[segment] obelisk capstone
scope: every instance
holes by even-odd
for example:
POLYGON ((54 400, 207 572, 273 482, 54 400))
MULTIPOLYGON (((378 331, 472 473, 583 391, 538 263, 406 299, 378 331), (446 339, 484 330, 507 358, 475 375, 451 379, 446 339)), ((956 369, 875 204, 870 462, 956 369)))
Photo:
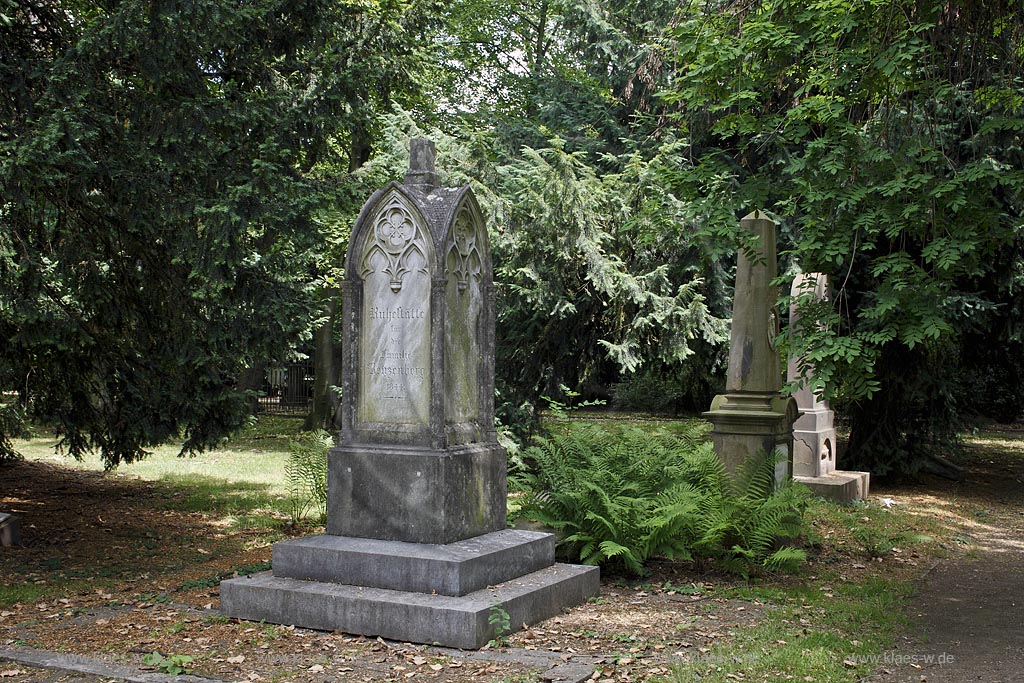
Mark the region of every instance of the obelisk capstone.
POLYGON ((221 583, 222 610, 229 616, 462 648, 479 648, 494 636, 493 607, 501 606, 512 630, 549 617, 599 592, 598 568, 554 563, 554 535, 506 528, 506 453, 497 441, 494 420, 494 291, 488 234, 479 207, 469 187, 440 187, 433 142, 413 139, 410 146, 410 168, 402 183, 391 183, 368 199, 351 231, 342 286, 342 427, 337 446, 328 453, 328 496, 326 534, 274 544, 272 572, 221 583))

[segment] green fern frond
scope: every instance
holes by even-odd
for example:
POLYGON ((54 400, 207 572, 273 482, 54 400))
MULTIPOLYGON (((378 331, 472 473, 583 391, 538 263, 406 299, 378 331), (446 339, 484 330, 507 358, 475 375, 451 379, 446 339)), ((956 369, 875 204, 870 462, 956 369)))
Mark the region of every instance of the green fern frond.
POLYGON ((792 572, 797 570, 807 559, 807 554, 803 549, 784 546, 765 558, 762 563, 763 567, 769 571, 786 572, 792 572))
POLYGON ((333 437, 324 430, 316 430, 294 439, 289 445, 289 456, 284 468, 287 481, 293 521, 297 521, 311 511, 321 520, 326 516, 327 493, 327 452, 334 444, 333 437))

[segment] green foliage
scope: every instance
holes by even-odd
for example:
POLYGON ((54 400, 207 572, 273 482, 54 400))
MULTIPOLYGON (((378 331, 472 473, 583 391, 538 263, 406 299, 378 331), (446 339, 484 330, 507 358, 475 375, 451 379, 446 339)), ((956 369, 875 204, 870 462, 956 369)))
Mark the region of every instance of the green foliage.
POLYGON ((494 639, 490 640, 488 645, 495 646, 503 645, 505 642, 505 637, 511 630, 511 619, 509 614, 502 604, 498 603, 491 606, 488 612, 488 623, 492 628, 494 632, 494 639))
POLYGON ((21 407, 15 403, 7 403, 0 397, 0 464, 21 459, 21 455, 13 448, 10 437, 23 437, 27 435, 26 425, 21 407))
POLYGON ((165 656, 155 651, 142 657, 143 664, 154 667, 164 674, 175 676, 187 673, 187 666, 194 662, 193 657, 186 655, 171 655, 165 656))
POLYGON ((720 388, 720 383, 714 380, 715 369, 720 365, 718 358, 708 358, 702 353, 681 366, 675 367, 654 363, 634 373, 625 375, 611 386, 612 404, 615 409, 619 410, 678 415, 685 413, 698 414, 709 406, 716 390, 720 388))
POLYGON ((310 170, 335 153, 338 139, 362 141, 379 92, 401 93, 403 85, 416 80, 417 52, 403 35, 421 36, 423 16, 433 3, 343 0, 170 3, 154 1, 47 3, 0 0, 0 195, 0 337, 0 390, 17 390, 29 416, 55 424, 64 450, 76 457, 98 449, 109 467, 145 456, 147 448, 183 436, 183 454, 211 447, 246 420, 251 396, 237 385, 244 370, 267 360, 283 358, 308 335, 323 308, 318 296, 325 224, 316 220, 331 188, 315 181, 310 170))
POLYGON ((727 307, 722 270, 691 227, 682 207, 660 175, 675 168, 681 147, 662 144, 642 116, 661 81, 655 37, 671 22, 676 3, 663 0, 641 3, 623 0, 536 0, 512 5, 492 0, 459 0, 450 4, 437 46, 446 67, 430 87, 440 105, 437 128, 400 121, 402 131, 425 133, 438 141, 439 166, 450 171, 449 183, 470 182, 481 198, 492 231, 497 297, 498 411, 502 422, 520 435, 536 416, 539 396, 555 397, 560 384, 578 389, 585 399, 606 398, 605 388, 625 373, 657 365, 676 377, 684 367, 692 367, 698 382, 714 377, 723 369, 716 352, 725 340, 727 307))
POLYGON ((327 509, 327 454, 329 449, 334 446, 334 440, 331 434, 321 429, 300 436, 291 441, 288 460, 285 466, 290 498, 292 520, 297 522, 313 511, 321 521, 325 516, 327 509))
POLYGON ((808 495, 805 488, 789 484, 773 489, 775 459, 763 455, 753 459, 733 483, 698 425, 692 425, 678 436, 655 435, 635 428, 613 433, 593 427, 573 427, 564 433, 544 437, 522 454, 530 469, 518 476, 527 496, 519 514, 560 530, 585 564, 607 564, 642 575, 644 562, 652 556, 714 559, 729 571, 747 575, 753 568, 790 571, 806 559, 801 549, 776 547, 779 541, 796 539, 801 531, 802 514, 808 495))
POLYGON ((772 454, 761 454, 747 460, 725 490, 708 506, 700 511, 698 526, 699 535, 694 544, 696 553, 715 558, 725 570, 746 576, 754 566, 773 571, 793 571, 807 559, 804 549, 779 544, 796 541, 803 534, 803 514, 811 498, 808 488, 789 479, 778 486, 775 482, 775 467, 778 459, 772 454))
POLYGON ((793 342, 817 368, 816 385, 853 415, 849 463, 879 474, 891 469, 909 471, 955 428, 955 392, 935 392, 937 375, 953 378, 958 354, 947 345, 969 327, 959 302, 1004 302, 1006 286, 978 286, 1002 280, 1019 263, 1024 167, 1020 132, 1024 127, 1024 31, 1011 2, 976 3, 953 10, 943 1, 800 2, 774 0, 752 4, 740 2, 684 6, 664 38, 665 62, 672 82, 661 98, 688 152, 667 180, 694 215, 703 217, 703 232, 721 245, 736 241, 736 215, 751 208, 763 208, 781 219, 783 242, 802 270, 828 273, 837 290, 829 310, 802 319, 819 321, 793 342), (901 379, 900 372, 907 359, 919 372, 921 383, 901 379), (933 421, 905 421, 900 411, 910 406, 915 414, 931 413, 933 421))

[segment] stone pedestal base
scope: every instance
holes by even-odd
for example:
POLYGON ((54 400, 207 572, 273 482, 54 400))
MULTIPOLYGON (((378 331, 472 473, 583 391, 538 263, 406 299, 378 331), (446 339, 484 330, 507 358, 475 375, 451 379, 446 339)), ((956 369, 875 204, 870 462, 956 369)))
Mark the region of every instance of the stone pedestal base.
POLYGON ((503 529, 506 525, 506 453, 498 444, 476 444, 442 449, 388 446, 349 445, 333 448, 329 453, 328 476, 329 498, 327 532, 334 535, 434 544, 445 544, 503 529))
POLYGON ((837 470, 825 475, 815 477, 795 476, 795 480, 809 487, 815 495, 840 503, 849 503, 853 501, 866 499, 869 493, 870 473, 866 472, 842 471, 837 470))
POLYGON ((793 427, 794 449, 794 476, 805 477, 825 477, 836 470, 836 432, 834 428, 834 412, 825 408, 817 407, 803 411, 793 427))
POLYGON ((599 572, 598 568, 554 563, 554 540, 552 534, 508 529, 444 545, 424 544, 323 535, 278 543, 273 548, 273 571, 221 582, 221 611, 230 617, 469 649, 480 648, 498 634, 489 620, 495 608, 508 613, 511 630, 548 618, 599 593, 599 572))
POLYGON ((792 426, 798 415, 795 401, 770 392, 732 392, 714 397, 710 411, 703 413, 704 417, 713 423, 712 437, 716 453, 723 461, 728 472, 733 474, 739 471, 745 461, 760 451, 775 452, 780 457, 776 469, 776 481, 780 483, 792 477, 793 453, 792 426))
POLYGON ((0 546, 21 546, 20 522, 19 518, 15 515, 8 513, 0 513, 0 546))

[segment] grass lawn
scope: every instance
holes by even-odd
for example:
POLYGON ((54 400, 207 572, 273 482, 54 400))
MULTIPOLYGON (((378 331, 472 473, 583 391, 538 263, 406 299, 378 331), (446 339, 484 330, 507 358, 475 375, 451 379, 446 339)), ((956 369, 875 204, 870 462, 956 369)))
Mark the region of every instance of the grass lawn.
MULTIPOLYGON (((137 462, 121 465, 105 476, 157 482, 172 491, 170 505, 175 509, 220 515, 237 525, 273 525, 274 520, 290 514, 289 494, 285 470, 290 439, 300 433, 301 419, 270 416, 261 416, 217 448, 195 456, 179 456, 180 444, 167 444, 153 449, 149 457, 137 462)), ((15 447, 27 460, 100 473, 105 469, 97 453, 77 461, 54 450, 59 439, 44 435, 39 428, 32 439, 14 440, 15 447)))
MULTIPOLYGON (((120 465, 114 473, 152 481, 180 481, 195 477, 235 484, 244 483, 266 487, 269 494, 286 495, 287 483, 284 474, 284 465, 287 459, 289 439, 298 434, 302 423, 301 419, 267 416, 259 416, 247 427, 215 449, 192 457, 179 457, 180 444, 167 444, 153 449, 151 455, 138 462, 120 465)), ((45 434, 43 430, 38 428, 32 439, 14 440, 15 448, 27 459, 102 472, 103 466, 98 454, 92 454, 79 461, 54 451, 59 439, 45 434)))

